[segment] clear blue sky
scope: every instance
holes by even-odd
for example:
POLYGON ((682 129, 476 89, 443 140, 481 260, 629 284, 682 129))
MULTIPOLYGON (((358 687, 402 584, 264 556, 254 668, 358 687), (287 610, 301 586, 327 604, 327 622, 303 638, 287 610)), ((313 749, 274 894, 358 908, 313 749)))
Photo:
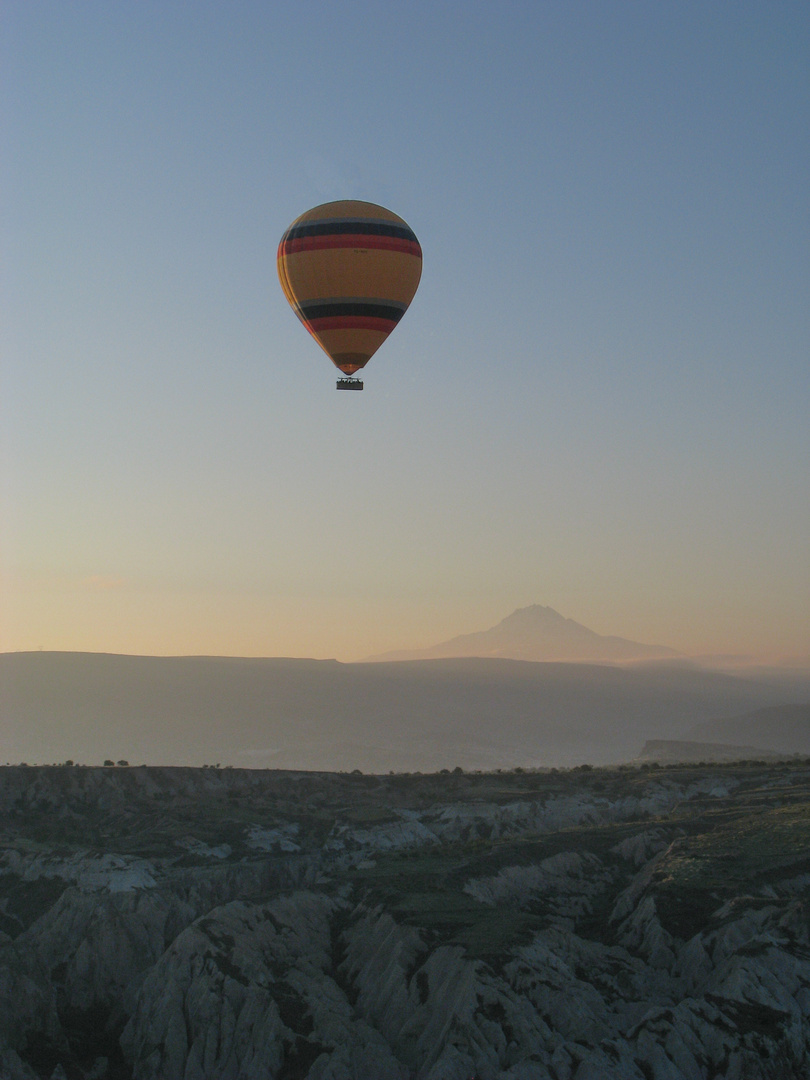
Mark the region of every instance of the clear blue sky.
POLYGON ((544 603, 596 630, 701 653, 810 654, 810 330, 808 195, 810 169, 810 9, 806 2, 494 2, 324 3, 7 0, 2 9, 2 229, 4 285, 0 566, 6 598, 0 648, 359 657, 487 627, 520 605, 544 603), (307 207, 340 197, 378 201, 404 217, 422 242, 425 273, 410 312, 367 368, 363 394, 336 394, 334 369, 291 313, 278 286, 274 257, 281 232, 307 207))

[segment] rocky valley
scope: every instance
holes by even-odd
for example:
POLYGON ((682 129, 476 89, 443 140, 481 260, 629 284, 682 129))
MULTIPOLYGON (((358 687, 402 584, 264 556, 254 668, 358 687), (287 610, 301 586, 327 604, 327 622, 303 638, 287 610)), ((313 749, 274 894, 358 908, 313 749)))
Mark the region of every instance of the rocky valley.
POLYGON ((4 1080, 464 1080, 795 1080, 810 1076, 810 761, 794 760, 508 772, 367 775, 203 768, 12 766, 0 769, 0 1073, 4 1080))

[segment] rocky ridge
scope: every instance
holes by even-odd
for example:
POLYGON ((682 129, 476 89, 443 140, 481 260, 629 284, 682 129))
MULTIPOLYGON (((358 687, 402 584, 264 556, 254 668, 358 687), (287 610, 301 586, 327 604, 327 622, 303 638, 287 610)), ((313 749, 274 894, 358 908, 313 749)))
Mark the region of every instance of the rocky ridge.
POLYGON ((484 1080, 797 1080, 810 1072, 810 928, 805 905, 810 884, 810 765, 795 761, 698 767, 593 769, 527 774, 385 776, 176 769, 6 768, 0 780, 0 1077, 80 1080, 294 1080, 467 1080, 472 1074, 484 1080))

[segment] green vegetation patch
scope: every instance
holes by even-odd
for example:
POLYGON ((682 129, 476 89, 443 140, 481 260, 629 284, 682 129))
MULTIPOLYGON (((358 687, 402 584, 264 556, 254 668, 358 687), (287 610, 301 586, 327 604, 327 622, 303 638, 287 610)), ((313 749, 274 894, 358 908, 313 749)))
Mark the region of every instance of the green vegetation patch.
MULTIPOLYGON (((471 878, 494 877, 505 867, 534 865, 551 856, 565 851, 596 854, 604 864, 623 862, 609 850, 622 839, 639 831, 639 822, 616 825, 582 827, 531 837, 520 837, 497 841, 462 842, 378 856, 375 866, 356 871, 357 892, 369 906, 380 905, 398 921, 424 930, 434 944, 460 944, 475 958, 491 959, 527 941, 548 923, 546 903, 541 897, 524 906, 503 903, 493 907, 479 902, 462 890, 471 878)), ((614 899, 609 890, 603 903, 588 920, 600 924, 590 929, 601 929, 614 899)))
POLYGON ((681 937, 689 937, 708 923, 711 915, 726 899, 810 870, 810 802, 760 810, 753 814, 744 812, 707 830, 682 838, 659 865, 652 880, 660 916, 667 929, 681 937))
POLYGON ((736 887, 773 878, 775 874, 783 876, 789 871, 799 872, 810 864, 810 802, 797 805, 762 810, 755 814, 742 814, 709 831, 684 838, 658 870, 657 876, 659 886, 719 888, 725 886, 736 887))
POLYGON ((477 901, 463 891, 463 884, 471 875, 463 869, 470 867, 466 845, 456 845, 453 850, 411 852, 381 859, 375 868, 358 871, 357 887, 365 903, 371 906, 382 905, 398 922, 420 928, 433 944, 461 944, 471 956, 482 958, 501 954, 512 945, 526 939, 543 922, 537 916, 509 907, 494 909, 477 901))
POLYGON ((420 928, 433 945, 461 945, 469 955, 475 958, 492 959, 501 956, 510 948, 527 941, 545 924, 545 916, 504 905, 493 907, 481 903, 462 891, 438 888, 424 892, 412 891, 389 894, 385 899, 385 907, 397 921, 420 928))
POLYGON ((366 805, 347 808, 341 816, 348 822, 358 825, 375 825, 401 821, 401 819, 387 806, 366 805))

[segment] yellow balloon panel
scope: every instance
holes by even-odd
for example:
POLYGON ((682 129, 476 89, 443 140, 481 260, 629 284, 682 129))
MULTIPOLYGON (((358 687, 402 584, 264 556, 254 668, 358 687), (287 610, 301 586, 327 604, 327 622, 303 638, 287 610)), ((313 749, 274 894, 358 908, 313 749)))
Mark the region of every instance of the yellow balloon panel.
POLYGON ((294 290, 294 302, 303 302, 328 296, 378 296, 391 298, 407 305, 415 293, 421 276, 421 261, 408 254, 358 248, 357 249, 319 250, 316 258, 309 252, 288 255, 284 260, 285 274, 294 290))

